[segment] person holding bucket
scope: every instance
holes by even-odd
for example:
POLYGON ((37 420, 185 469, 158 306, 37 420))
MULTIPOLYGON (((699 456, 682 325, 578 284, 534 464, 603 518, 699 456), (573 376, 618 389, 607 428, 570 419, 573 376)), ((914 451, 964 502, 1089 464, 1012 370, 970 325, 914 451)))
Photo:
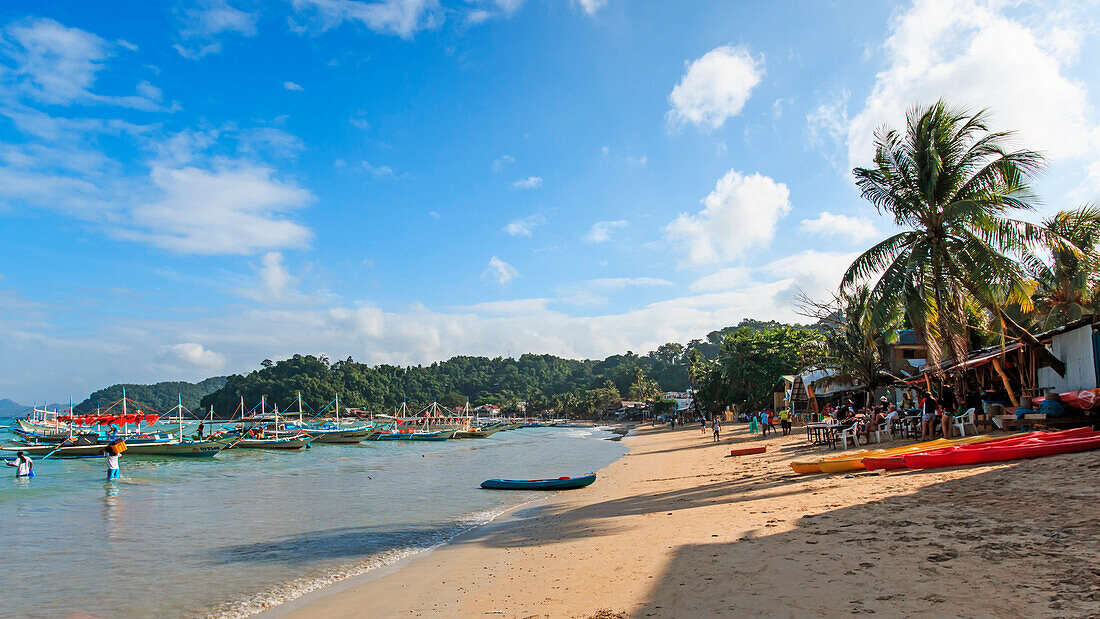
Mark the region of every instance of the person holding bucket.
POLYGON ((120 478, 120 467, 119 462, 122 449, 121 445, 112 444, 102 451, 106 459, 107 473, 107 480, 110 481, 120 478))

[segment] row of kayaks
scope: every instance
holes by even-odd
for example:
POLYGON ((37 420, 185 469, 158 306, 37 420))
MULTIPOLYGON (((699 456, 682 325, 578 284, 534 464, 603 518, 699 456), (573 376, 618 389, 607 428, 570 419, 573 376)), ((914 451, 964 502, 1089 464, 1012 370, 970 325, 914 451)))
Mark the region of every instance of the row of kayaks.
POLYGON ((1087 427, 1055 432, 1028 432, 999 437, 985 435, 955 439, 942 439, 895 448, 862 451, 809 461, 795 461, 790 464, 797 474, 834 473, 868 470, 924 469, 1009 461, 1090 450, 1100 448, 1100 433, 1087 427))

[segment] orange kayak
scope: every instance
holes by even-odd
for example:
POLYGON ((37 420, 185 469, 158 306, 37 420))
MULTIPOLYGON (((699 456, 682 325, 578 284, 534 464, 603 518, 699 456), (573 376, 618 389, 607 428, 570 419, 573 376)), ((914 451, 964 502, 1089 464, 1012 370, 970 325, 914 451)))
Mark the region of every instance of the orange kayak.
POLYGON ((734 456, 747 455, 754 454, 765 453, 767 448, 766 444, 761 446, 740 448, 731 450, 730 456, 734 456))

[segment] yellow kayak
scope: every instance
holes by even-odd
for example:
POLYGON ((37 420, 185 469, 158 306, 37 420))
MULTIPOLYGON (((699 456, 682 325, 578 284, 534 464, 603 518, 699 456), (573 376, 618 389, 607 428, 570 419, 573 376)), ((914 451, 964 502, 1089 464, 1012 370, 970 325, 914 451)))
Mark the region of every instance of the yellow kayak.
POLYGON ((833 473, 863 470, 862 462, 863 458, 894 455, 918 452, 936 448, 959 444, 970 444, 986 442, 995 438, 987 435, 978 436, 955 439, 940 439, 893 448, 870 450, 818 459, 813 461, 799 461, 791 462, 792 469, 798 474, 833 473))

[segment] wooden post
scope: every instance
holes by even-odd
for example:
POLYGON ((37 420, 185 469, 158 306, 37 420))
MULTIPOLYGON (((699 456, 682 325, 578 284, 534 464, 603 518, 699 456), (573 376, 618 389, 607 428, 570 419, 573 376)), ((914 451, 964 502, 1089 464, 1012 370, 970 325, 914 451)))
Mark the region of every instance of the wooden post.
POLYGON ((1001 378, 1004 386, 1011 402, 1014 407, 1018 407, 1019 405, 1018 399, 1012 390, 1009 379, 1003 368, 1000 358, 993 358, 993 364, 994 368, 1001 378))

